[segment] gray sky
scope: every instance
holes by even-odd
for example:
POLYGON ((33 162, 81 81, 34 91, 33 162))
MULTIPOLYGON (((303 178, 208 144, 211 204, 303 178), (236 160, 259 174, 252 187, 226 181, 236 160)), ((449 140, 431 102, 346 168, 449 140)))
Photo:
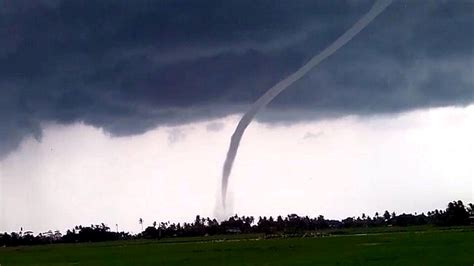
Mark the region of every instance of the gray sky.
MULTIPOLYGON (((372 1, 144 1, 71 1, 67 0, 15 1, 0 2, 0 231, 18 230, 19 225, 37 231, 105 221, 110 225, 118 223, 128 230, 136 230, 139 216, 150 222, 154 220, 192 220, 195 214, 214 216, 221 168, 231 133, 243 111, 267 89, 306 62, 351 26, 372 5, 372 1)), ((255 215, 298 213, 338 218, 388 209, 398 211, 422 211, 443 207, 448 201, 460 199, 472 202, 474 173, 467 159, 473 157, 474 37, 469 31, 474 22, 474 1, 396 1, 357 37, 277 98, 249 129, 244 137, 231 178, 230 189, 234 213, 255 215)))

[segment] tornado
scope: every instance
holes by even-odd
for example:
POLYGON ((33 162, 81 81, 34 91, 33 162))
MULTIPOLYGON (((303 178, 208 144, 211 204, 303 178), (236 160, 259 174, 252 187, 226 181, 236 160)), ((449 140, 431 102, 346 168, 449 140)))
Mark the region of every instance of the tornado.
POLYGON ((232 168, 239 146, 240 142, 247 127, 252 121, 257 113, 269 103, 284 90, 302 77, 325 59, 330 56, 347 43, 368 25, 373 20, 391 4, 392 0, 378 0, 373 5, 369 11, 363 16, 349 29, 321 52, 312 58, 295 72, 282 80, 272 87, 259 98, 242 117, 232 135, 229 148, 227 154, 223 167, 221 190, 222 204, 225 211, 226 206, 226 197, 229 178, 232 168))

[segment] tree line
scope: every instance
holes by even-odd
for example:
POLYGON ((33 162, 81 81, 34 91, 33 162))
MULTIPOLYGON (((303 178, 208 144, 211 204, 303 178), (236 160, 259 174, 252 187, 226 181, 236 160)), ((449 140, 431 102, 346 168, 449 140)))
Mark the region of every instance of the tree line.
POLYGON ((279 216, 275 218, 263 216, 256 219, 252 216, 240 216, 236 215, 222 222, 209 218, 203 218, 198 215, 193 223, 186 223, 154 222, 143 230, 143 221, 141 217, 138 221, 142 227, 142 232, 135 235, 124 232, 113 231, 105 224, 86 226, 77 226, 69 230, 63 236, 59 231, 43 233, 34 236, 32 232, 16 232, 0 234, 0 246, 34 245, 56 243, 68 243, 91 242, 136 239, 155 239, 175 237, 181 237, 204 236, 224 234, 249 234, 253 233, 274 234, 300 234, 305 232, 335 229, 394 226, 430 225, 441 226, 467 225, 473 223, 474 211, 474 205, 471 203, 465 206, 462 201, 454 201, 449 203, 445 210, 435 210, 430 212, 418 214, 397 214, 386 211, 382 214, 376 213, 371 217, 365 214, 357 217, 350 217, 340 220, 330 220, 321 215, 314 218, 292 214, 285 217, 279 216))

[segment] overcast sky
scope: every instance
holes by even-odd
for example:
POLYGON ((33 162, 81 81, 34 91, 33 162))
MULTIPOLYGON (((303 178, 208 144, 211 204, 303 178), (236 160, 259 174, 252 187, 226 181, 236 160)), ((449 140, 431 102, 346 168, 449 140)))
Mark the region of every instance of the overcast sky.
MULTIPOLYGON (((137 231, 140 216, 149 224, 155 220, 191 221, 196 214, 215 217, 222 165, 232 132, 245 109, 270 87, 305 63, 337 38, 371 7, 373 1, 224 1, 144 0, 130 1, 4 0, 0 5, 0 231, 63 229, 76 225, 105 222, 112 226, 117 223, 125 230, 137 231)), ((270 215, 294 213, 340 218, 385 210, 421 212, 443 207, 450 200, 473 201, 474 115, 474 37, 470 31, 474 22, 474 2, 466 0, 444 1, 401 1, 396 1, 350 42, 282 94, 261 113, 245 134, 230 181, 232 212, 249 215, 270 215)))

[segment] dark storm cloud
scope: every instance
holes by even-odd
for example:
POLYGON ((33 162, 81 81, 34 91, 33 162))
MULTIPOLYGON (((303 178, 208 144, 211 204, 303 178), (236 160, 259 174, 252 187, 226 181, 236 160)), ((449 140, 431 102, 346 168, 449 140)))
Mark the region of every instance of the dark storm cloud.
MULTIPOLYGON (((242 110, 276 82, 283 78, 324 48, 355 22, 371 5, 372 1, 173 1, 115 1, 7 0, 0 3, 0 155, 13 149, 26 134, 41 138, 40 122, 70 123, 80 121, 103 128, 116 136, 139 133, 163 123, 177 123, 220 116, 242 110)), ((400 111, 430 106, 465 105, 474 101, 473 80, 473 36, 470 31, 474 22, 474 1, 396 1, 361 34, 278 98, 270 107, 277 112, 294 112, 344 115, 354 113, 371 114, 400 111)), ((267 115, 261 118, 274 122, 286 116, 267 115)))

